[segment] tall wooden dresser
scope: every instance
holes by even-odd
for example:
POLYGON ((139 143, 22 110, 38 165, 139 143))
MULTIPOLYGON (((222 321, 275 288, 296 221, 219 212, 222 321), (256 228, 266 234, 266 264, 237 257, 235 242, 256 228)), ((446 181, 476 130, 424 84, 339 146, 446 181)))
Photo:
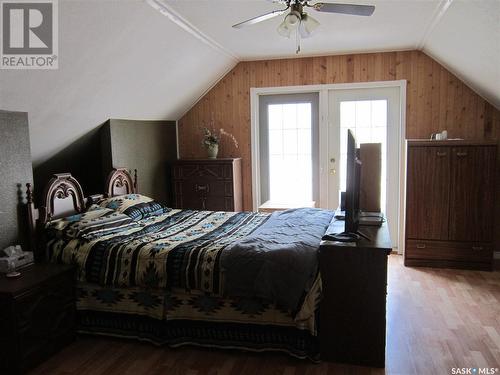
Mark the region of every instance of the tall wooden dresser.
POLYGON ((219 211, 242 211, 242 205, 241 158, 222 158, 220 159, 181 159, 174 163, 172 170, 172 177, 174 201, 175 208, 219 211))
POLYGON ((492 268, 493 261, 495 180, 497 157, 496 141, 432 141, 410 140, 407 144, 407 177, 405 266, 431 266, 461 268, 482 269, 487 270, 492 268))

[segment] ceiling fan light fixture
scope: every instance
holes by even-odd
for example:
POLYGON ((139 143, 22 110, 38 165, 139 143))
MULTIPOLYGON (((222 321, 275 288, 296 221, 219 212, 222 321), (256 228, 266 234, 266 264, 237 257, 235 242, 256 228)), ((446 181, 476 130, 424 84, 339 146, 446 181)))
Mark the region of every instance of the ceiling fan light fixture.
POLYGON ((279 26, 278 25, 277 32, 282 36, 288 38, 290 38, 291 32, 292 30, 284 20, 279 26))
POLYGON ((301 15, 299 12, 295 11, 291 11, 290 13, 286 15, 284 22, 291 28, 293 28, 297 27, 300 23, 301 19, 301 15))
POLYGON ((303 13, 300 24, 299 29, 300 34, 302 38, 306 38, 310 37, 320 24, 317 20, 310 16, 306 13, 303 13))
MULTIPOLYGON (((283 20, 277 28, 277 32, 283 37, 290 38, 294 32, 295 34, 297 48, 296 53, 300 53, 300 39, 310 37, 320 24, 317 20, 307 14, 304 10, 309 9, 324 13, 332 13, 362 16, 372 16, 376 6, 370 5, 333 3, 325 2, 320 2, 313 4, 309 4, 309 1, 316 1, 314 0, 267 0, 276 3, 284 4, 287 8, 272 11, 236 24, 231 27, 237 29, 273 18, 280 15, 286 14, 283 20)), ((149 2, 158 2, 166 0, 145 0, 149 2)))
POLYGON ((295 11, 291 11, 290 13, 286 15, 282 23, 278 26, 277 30, 279 34, 285 37, 290 38, 291 35, 293 31, 297 29, 300 25, 301 21, 301 15, 299 12, 295 11))

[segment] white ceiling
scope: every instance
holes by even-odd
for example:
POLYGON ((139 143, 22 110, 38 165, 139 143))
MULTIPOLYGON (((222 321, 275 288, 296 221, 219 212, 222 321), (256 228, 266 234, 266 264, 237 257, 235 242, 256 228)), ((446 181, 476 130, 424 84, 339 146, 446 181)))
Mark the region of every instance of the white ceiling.
MULTIPOLYGON (((313 10, 308 11, 322 24, 311 38, 302 41, 302 52, 300 56, 414 49, 421 49, 439 61, 497 107, 500 107, 500 0, 342 0, 341 2, 376 5, 376 9, 372 17, 360 17, 347 15, 319 13, 313 10)), ((247 19, 283 7, 268 0, 159 0, 189 24, 195 26, 199 31, 220 44, 227 53, 235 55, 238 60, 250 60, 289 57, 295 57, 295 40, 281 37, 275 30, 284 16, 280 16, 242 29, 232 29, 232 25, 247 19)))
MULTIPOLYGON (((415 48, 431 19, 440 0, 422 1, 392 1, 368 0, 363 3, 376 4, 376 10, 371 17, 321 13, 311 9, 307 12, 322 23, 313 36, 302 41, 302 55, 337 54, 356 51, 373 51, 415 48)), ((283 5, 262 0, 163 0, 190 22, 243 60, 249 60, 290 56, 295 56, 295 40, 283 38, 275 31, 285 16, 281 16, 241 29, 232 29, 232 25, 246 19, 278 9, 283 9, 283 5)), ((350 1, 358 4, 364 1, 350 1)))

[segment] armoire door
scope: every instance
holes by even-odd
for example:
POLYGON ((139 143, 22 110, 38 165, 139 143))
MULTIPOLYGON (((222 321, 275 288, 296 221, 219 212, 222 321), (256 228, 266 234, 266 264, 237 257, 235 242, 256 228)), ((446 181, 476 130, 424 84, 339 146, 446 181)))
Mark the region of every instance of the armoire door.
POLYGON ((416 146, 408 148, 407 181, 406 237, 412 239, 448 240, 448 218, 450 167, 450 147, 420 147, 416 146))
POLYGON ((474 147, 452 147, 452 171, 451 178, 449 235, 451 240, 488 242, 492 240, 494 205, 494 184, 496 160, 496 148, 490 146, 474 147))

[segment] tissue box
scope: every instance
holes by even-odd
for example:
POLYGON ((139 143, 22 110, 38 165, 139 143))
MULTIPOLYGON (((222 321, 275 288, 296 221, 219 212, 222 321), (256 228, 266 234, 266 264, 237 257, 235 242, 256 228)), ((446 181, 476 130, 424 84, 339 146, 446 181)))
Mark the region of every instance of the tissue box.
POLYGON ((27 265, 32 264, 34 261, 33 252, 23 252, 20 254, 15 254, 9 257, 0 257, 0 273, 5 273, 9 272, 8 266, 9 262, 13 261, 16 269, 20 268, 27 265))

